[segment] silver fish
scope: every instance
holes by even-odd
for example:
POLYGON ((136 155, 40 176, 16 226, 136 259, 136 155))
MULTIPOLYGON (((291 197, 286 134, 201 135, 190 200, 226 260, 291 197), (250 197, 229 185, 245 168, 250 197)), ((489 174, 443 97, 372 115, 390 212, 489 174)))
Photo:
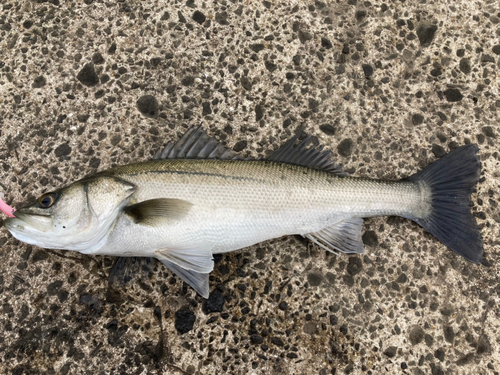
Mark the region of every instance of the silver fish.
POLYGON ((472 262, 481 263, 483 246, 479 229, 469 207, 470 195, 480 176, 480 165, 477 155, 478 147, 472 144, 460 147, 411 177, 398 181, 389 181, 350 177, 339 167, 331 162, 331 152, 310 145, 314 137, 296 135, 265 160, 246 160, 207 135, 201 128, 190 128, 178 142, 167 146, 156 154, 155 160, 122 166, 101 172, 58 190, 44 194, 35 202, 15 212, 16 217, 5 221, 6 228, 19 240, 37 246, 78 251, 85 254, 127 257, 153 257, 158 259, 205 298, 209 295, 208 275, 214 269, 213 254, 233 251, 270 239, 287 235, 302 235, 327 251, 362 254, 364 250, 361 235, 364 217, 395 215, 413 220, 455 252, 472 262))

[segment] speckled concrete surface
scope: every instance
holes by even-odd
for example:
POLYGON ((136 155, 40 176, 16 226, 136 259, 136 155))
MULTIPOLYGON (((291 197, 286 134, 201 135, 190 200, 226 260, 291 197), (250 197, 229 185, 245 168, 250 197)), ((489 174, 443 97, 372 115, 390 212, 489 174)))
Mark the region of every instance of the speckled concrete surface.
POLYGON ((107 278, 113 259, 60 251, 49 251, 19 243, 2 227, 0 241, 0 372, 18 374, 220 374, 496 374, 500 373, 499 244, 499 136, 500 8, 497 1, 304 1, 118 1, 0 1, 0 125, 1 186, 8 202, 16 206, 45 192, 107 167, 147 159, 169 140, 174 140, 189 126, 202 123, 208 133, 247 155, 267 155, 301 127, 320 138, 352 175, 396 179, 410 175, 458 145, 477 141, 484 170, 472 208, 483 231, 487 266, 473 265, 458 257, 415 224, 399 218, 369 219, 365 226, 366 256, 336 257, 295 238, 276 239, 220 258, 211 277, 212 295, 207 303, 158 263, 150 274, 119 290, 108 285, 107 278))

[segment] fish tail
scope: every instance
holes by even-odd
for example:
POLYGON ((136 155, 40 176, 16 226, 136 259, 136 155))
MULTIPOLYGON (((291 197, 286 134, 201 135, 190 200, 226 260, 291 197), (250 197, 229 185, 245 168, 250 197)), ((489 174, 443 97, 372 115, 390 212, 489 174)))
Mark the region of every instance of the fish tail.
POLYGON ((483 256, 483 243, 480 231, 470 208, 470 196, 480 177, 481 167, 477 154, 478 146, 474 144, 469 144, 456 149, 406 180, 423 183, 431 192, 432 199, 431 210, 425 217, 412 219, 452 250, 466 259, 475 263, 481 263, 483 256))

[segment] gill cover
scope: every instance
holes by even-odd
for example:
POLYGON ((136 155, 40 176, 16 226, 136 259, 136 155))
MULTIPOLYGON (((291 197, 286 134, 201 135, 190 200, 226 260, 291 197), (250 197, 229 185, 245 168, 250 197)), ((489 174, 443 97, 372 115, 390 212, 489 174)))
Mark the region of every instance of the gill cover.
POLYGON ((5 225, 14 237, 24 242, 42 247, 79 251, 83 253, 90 253, 101 246, 105 242, 107 233, 118 215, 129 200, 136 188, 134 185, 115 177, 101 175, 95 177, 81 180, 57 191, 42 195, 37 201, 15 212, 15 218, 7 219, 5 225))

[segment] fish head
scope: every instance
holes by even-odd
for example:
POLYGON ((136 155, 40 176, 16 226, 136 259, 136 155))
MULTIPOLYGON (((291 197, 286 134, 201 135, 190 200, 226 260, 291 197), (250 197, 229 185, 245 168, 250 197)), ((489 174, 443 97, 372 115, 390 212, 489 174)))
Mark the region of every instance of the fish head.
POLYGON ((25 206, 14 212, 14 218, 10 218, 5 221, 5 226, 15 238, 26 243, 46 248, 72 250, 88 253, 102 244, 112 225, 125 206, 136 189, 135 185, 115 177, 99 176, 78 181, 62 189, 43 194, 34 202, 25 206))

